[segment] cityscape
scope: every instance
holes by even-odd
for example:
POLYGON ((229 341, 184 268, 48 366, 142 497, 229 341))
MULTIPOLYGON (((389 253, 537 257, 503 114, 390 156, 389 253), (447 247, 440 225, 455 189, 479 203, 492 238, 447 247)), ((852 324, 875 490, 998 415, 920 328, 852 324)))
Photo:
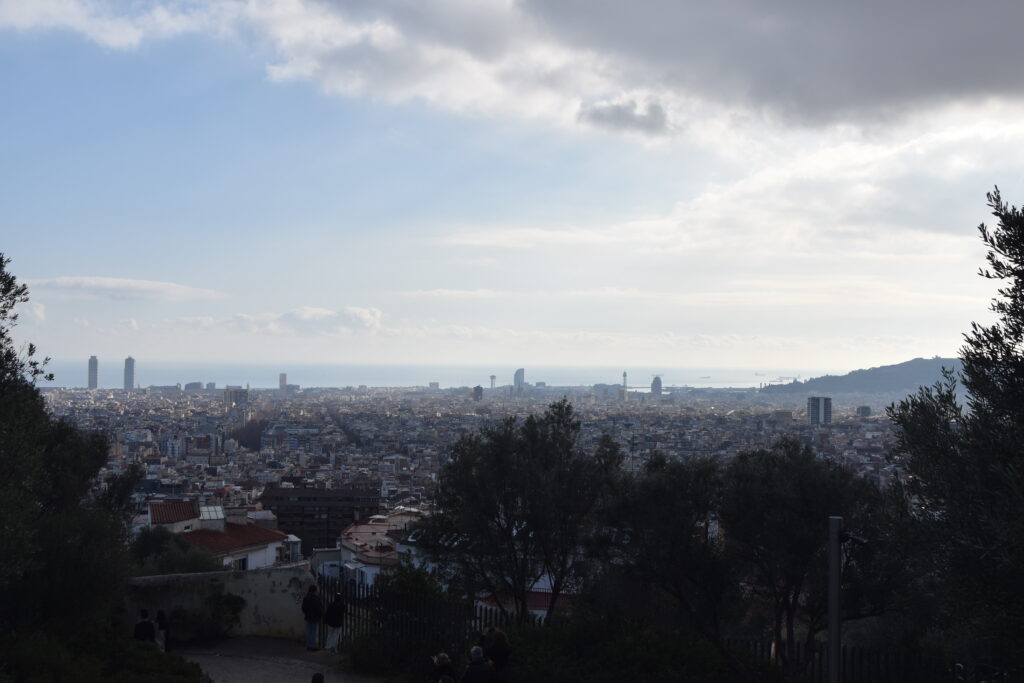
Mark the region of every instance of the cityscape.
POLYGON ((0 0, 0 497, 0 683, 901 683, 1024 683, 1024 55, 1024 4, 1011 0, 814 3, 678 0, 0 0))
MULTIPOLYGON (((883 413, 892 396, 845 393, 833 412, 833 397, 766 394, 757 389, 666 387, 656 375, 648 387, 629 387, 626 371, 622 383, 568 387, 526 382, 526 368, 517 369, 502 385, 490 374, 488 386, 441 389, 436 382, 416 387, 356 387, 304 389, 288 382, 288 373, 280 372, 278 389, 252 389, 198 381, 166 386, 134 387, 135 360, 124 359, 124 388, 105 389, 94 386, 98 360, 88 358, 89 388, 43 390, 51 413, 84 429, 109 435, 112 474, 141 466, 145 484, 136 501, 142 519, 155 501, 186 499, 263 514, 264 521, 281 512, 280 501, 267 503, 266 492, 283 488, 316 489, 341 501, 357 491, 371 491, 376 507, 353 503, 326 524, 318 523, 319 506, 302 514, 289 513, 279 529, 298 538, 306 557, 315 548, 332 547, 348 525, 371 515, 411 507, 428 511, 433 488, 459 437, 493 425, 508 417, 541 413, 549 404, 565 398, 576 408, 582 426, 577 446, 593 451, 602 435, 610 435, 625 453, 624 470, 639 473, 655 452, 671 458, 706 457, 727 458, 771 445, 784 435, 800 438, 819 456, 840 462, 885 487, 900 477, 901 468, 888 457, 895 445, 893 424, 883 413)), ((364 566, 348 570, 358 583, 372 582, 376 568, 364 566)))

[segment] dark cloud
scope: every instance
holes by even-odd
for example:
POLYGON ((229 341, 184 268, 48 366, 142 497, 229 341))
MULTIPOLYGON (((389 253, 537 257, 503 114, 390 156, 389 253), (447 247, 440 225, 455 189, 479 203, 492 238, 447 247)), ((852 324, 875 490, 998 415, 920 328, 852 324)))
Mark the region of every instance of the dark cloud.
POLYGON ((659 135, 668 132, 667 116, 664 108, 656 102, 649 102, 642 108, 634 99, 623 102, 601 102, 590 105, 582 105, 578 115, 578 119, 597 126, 618 131, 634 131, 651 135, 659 135))
POLYGON ((554 41, 593 51, 612 63, 638 87, 664 88, 720 102, 763 110, 769 113, 806 122, 877 119, 940 102, 1024 94, 1024 42, 1018 35, 1024 19, 1024 4, 1014 0, 995 0, 978 3, 947 0, 764 3, 757 0, 725 0, 713 3, 696 0, 559 0, 523 0, 521 7, 554 41))

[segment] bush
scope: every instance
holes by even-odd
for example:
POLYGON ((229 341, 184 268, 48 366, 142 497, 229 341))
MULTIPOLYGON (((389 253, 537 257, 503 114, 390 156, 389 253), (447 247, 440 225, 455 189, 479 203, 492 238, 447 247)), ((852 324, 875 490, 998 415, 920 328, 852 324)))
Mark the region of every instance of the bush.
POLYGON ((0 680, 22 681, 26 683, 68 681, 81 683, 201 683, 205 678, 199 666, 180 657, 162 652, 150 643, 143 643, 107 632, 102 634, 90 634, 74 641, 64 641, 41 635, 8 643, 10 656, 0 680))
POLYGON ((190 640, 213 641, 226 637, 234 627, 240 624, 240 614, 246 603, 245 598, 226 592, 221 588, 207 597, 201 609, 188 609, 180 608, 173 611, 170 616, 170 621, 177 640, 186 641, 190 640))
POLYGON ((512 634, 513 650, 509 677, 511 681, 543 680, 549 683, 569 683, 582 680, 597 683, 627 681, 668 682, 732 683, 740 679, 722 655, 707 642, 689 636, 660 629, 644 628, 631 633, 617 632, 604 628, 600 624, 570 620, 565 622, 512 634))

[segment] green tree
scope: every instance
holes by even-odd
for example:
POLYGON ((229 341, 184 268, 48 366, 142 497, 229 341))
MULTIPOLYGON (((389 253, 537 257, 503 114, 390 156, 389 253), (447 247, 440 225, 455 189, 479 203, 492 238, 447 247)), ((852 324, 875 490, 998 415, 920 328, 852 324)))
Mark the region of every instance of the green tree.
POLYGON ((1024 634, 1024 594, 1020 589, 1021 568, 1024 564, 1024 413, 1024 211, 1004 202, 997 188, 986 197, 997 224, 994 229, 979 225, 980 238, 988 250, 986 266, 979 275, 1002 283, 990 307, 997 319, 990 326, 973 322, 960 351, 966 405, 962 404, 958 379, 951 370, 934 387, 924 388, 888 410, 900 430, 896 461, 906 466, 910 475, 908 487, 916 502, 916 520, 930 537, 935 570, 942 583, 941 595, 949 628, 995 648, 1006 661, 1022 662, 1019 643, 1024 634))
POLYGON ((192 545, 179 535, 173 533, 162 527, 149 527, 141 530, 131 543, 130 550, 136 575, 144 576, 183 573, 192 573, 218 571, 225 569, 223 564, 210 553, 192 545))
MULTIPOLYGON (((772 632, 784 670, 790 677, 798 675, 797 640, 800 631, 808 645, 823 627, 827 610, 826 594, 827 564, 826 560, 827 520, 832 514, 844 517, 846 528, 855 535, 877 537, 872 528, 873 515, 881 503, 881 496, 873 484, 832 461, 817 459, 808 447, 793 439, 782 439, 773 448, 740 454, 725 468, 719 514, 729 553, 752 595, 768 603, 772 616, 772 632)), ((851 548, 846 557, 851 567, 845 574, 848 581, 858 575, 849 570, 858 563, 859 548, 851 548)))
POLYGON ((594 453, 586 453, 575 447, 580 427, 567 400, 551 404, 542 416, 529 416, 521 422, 511 417, 495 427, 463 437, 454 446, 450 462, 443 468, 435 496, 435 511, 425 527, 424 539, 438 559, 455 568, 471 593, 481 589, 496 598, 511 598, 513 610, 522 620, 528 618, 527 595, 540 578, 547 574, 552 590, 547 612, 550 617, 562 592, 581 578, 585 563, 580 562, 582 544, 592 528, 596 506, 613 490, 622 457, 612 440, 604 438, 594 453))
POLYGON ((16 348, 11 332, 18 319, 14 307, 29 300, 27 291, 6 268, 10 261, 0 253, 0 473, 0 590, 0 679, 7 675, 15 680, 57 680, 71 677, 83 681, 116 680, 198 680, 199 670, 155 651, 152 658, 112 634, 110 621, 119 608, 129 571, 126 547, 131 493, 137 473, 133 471, 101 481, 99 475, 109 453, 104 437, 86 433, 65 422, 51 418, 34 383, 44 372, 45 361, 36 361, 34 346, 16 348), (151 670, 154 657, 160 660, 160 667, 151 670))
POLYGON ((614 567, 625 567, 631 580, 640 585, 654 587, 676 607, 678 620, 682 626, 720 646, 722 637, 722 618, 730 595, 735 593, 737 577, 723 551, 723 545, 715 533, 722 482, 720 465, 712 459, 696 457, 684 460, 669 460, 658 454, 650 460, 641 474, 624 482, 616 503, 609 510, 609 523, 618 526, 621 532, 610 549, 614 567))

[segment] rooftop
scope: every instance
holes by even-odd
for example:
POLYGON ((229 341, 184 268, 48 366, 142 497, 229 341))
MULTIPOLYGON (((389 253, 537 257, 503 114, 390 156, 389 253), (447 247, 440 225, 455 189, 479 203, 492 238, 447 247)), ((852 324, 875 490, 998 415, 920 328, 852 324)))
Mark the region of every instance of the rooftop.
POLYGON ((197 530, 181 534, 183 538, 193 545, 215 554, 225 553, 243 548, 268 544, 274 542, 287 540, 288 536, 283 532, 256 525, 244 524, 225 523, 225 531, 221 532, 204 529, 197 530))
POLYGON ((165 501, 161 502, 150 502, 149 507, 152 524, 172 524, 198 518, 200 513, 197 506, 194 501, 165 501))

